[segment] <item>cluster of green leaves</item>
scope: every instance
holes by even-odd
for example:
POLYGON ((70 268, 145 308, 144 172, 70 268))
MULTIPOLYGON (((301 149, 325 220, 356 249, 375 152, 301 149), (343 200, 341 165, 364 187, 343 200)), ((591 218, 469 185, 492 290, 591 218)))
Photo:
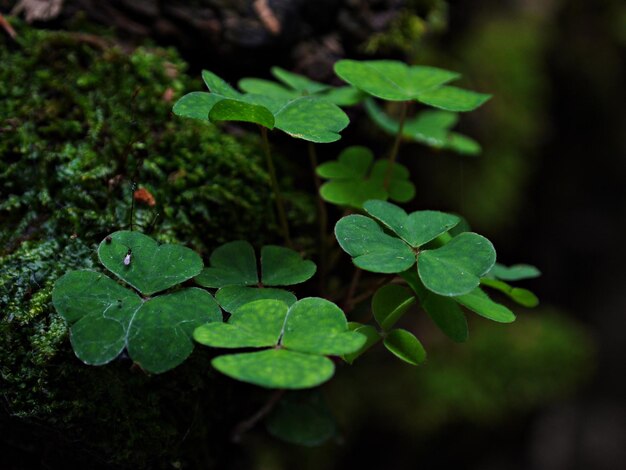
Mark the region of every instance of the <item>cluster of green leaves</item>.
MULTIPOLYGON (((458 119, 457 113, 474 110, 489 99, 487 95, 447 85, 460 75, 436 67, 411 66, 398 62, 340 60, 335 66, 336 74, 350 85, 337 89, 275 67, 271 72, 281 83, 249 78, 239 81, 240 92, 207 70, 201 74, 210 92, 191 92, 176 102, 172 111, 177 115, 211 122, 238 121, 261 125, 271 179, 286 242, 292 245, 265 129, 278 129, 294 137, 314 143, 336 142, 349 120, 339 106, 356 104, 366 97, 366 108, 375 123, 397 137, 388 159, 375 161, 371 150, 358 146, 346 148, 337 159, 312 168, 319 177, 329 180, 319 187, 322 200, 357 211, 338 220, 334 232, 340 247, 351 256, 356 268, 405 281, 408 287, 394 283, 382 286, 372 296, 371 311, 377 325, 349 322, 336 304, 319 297, 298 298, 285 288, 306 282, 316 273, 316 265, 292 249, 274 245, 261 247, 259 261, 251 244, 246 241, 229 242, 214 250, 206 268, 198 254, 179 245, 161 245, 138 232, 117 232, 106 238, 97 249, 101 263, 132 290, 93 270, 70 272, 58 280, 52 295, 55 306, 72 326, 71 337, 75 352, 87 364, 105 364, 125 350, 134 361, 149 372, 164 372, 183 362, 193 349, 192 340, 213 348, 246 350, 216 356, 211 365, 228 377, 268 388, 301 389, 321 385, 334 374, 334 363, 326 356, 340 356, 350 363, 381 340, 387 350, 406 363, 419 366, 426 358, 426 351, 413 332, 395 326, 412 306, 419 304, 439 328, 454 341, 466 341, 469 329, 462 307, 499 323, 513 322, 516 316, 505 306, 493 301, 480 286, 495 289, 526 307, 538 304, 533 293, 507 283, 539 275, 535 267, 520 265, 509 268, 496 264, 496 252, 490 240, 469 230, 468 224, 457 215, 427 210, 408 213, 387 199, 401 203, 411 201, 416 193, 407 168, 396 162, 399 143, 403 137, 432 146, 474 155, 481 149, 473 140, 450 131, 458 119), (404 113, 398 123, 381 111, 373 98, 402 103, 404 113), (406 103, 415 102, 438 109, 424 111, 406 120, 406 103), (206 289, 215 289, 215 298, 203 288, 175 286, 192 279, 206 289), (222 322, 222 309, 230 316, 222 322)), ((294 423, 278 413, 271 422, 274 435, 289 435, 294 423)), ((329 434, 332 427, 327 419, 317 419, 317 431, 302 437, 303 444, 329 434)), ((292 407, 307 416, 324 414, 317 400, 307 404, 306 400, 292 407)))

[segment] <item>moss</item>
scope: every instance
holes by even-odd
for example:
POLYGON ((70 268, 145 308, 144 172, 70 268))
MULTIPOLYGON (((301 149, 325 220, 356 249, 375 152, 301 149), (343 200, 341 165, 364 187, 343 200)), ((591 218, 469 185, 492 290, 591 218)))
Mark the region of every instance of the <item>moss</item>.
MULTIPOLYGON (((229 435, 224 430, 255 402, 252 394, 242 410, 228 381, 207 375, 209 359, 206 351, 197 351, 185 365, 162 376, 150 377, 130 369, 131 363, 123 357, 107 367, 84 367, 72 353, 65 322, 53 311, 50 296, 55 279, 71 269, 98 268, 93 256, 96 244, 109 232, 129 226, 133 182, 146 189, 156 198, 155 208, 135 201, 135 226, 165 241, 179 241, 205 254, 224 241, 245 237, 258 244, 276 238, 267 176, 256 140, 246 135, 232 137, 209 125, 171 117, 172 102, 182 93, 201 86, 183 76, 184 65, 172 50, 139 49, 129 54, 90 36, 33 30, 18 24, 19 46, 0 35, 0 221, 0 338, 0 369, 4 412, 0 409, 0 432, 13 448, 48 449, 46 458, 91 467, 97 464, 137 468, 180 466, 207 468, 217 465, 229 435), (17 440, 14 430, 22 426, 25 430, 17 440)), ((307 204, 294 204, 289 212, 293 218, 302 218, 307 204)))

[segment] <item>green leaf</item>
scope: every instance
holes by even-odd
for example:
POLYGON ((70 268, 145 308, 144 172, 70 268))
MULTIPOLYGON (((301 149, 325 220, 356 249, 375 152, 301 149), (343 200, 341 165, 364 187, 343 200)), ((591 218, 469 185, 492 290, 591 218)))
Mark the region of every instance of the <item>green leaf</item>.
POLYGON ((290 389, 299 389, 315 387, 329 380, 334 373, 334 363, 326 357, 295 352, 284 349, 270 349, 262 351, 227 355, 220 356, 212 360, 212 365, 222 373, 232 378, 267 388, 290 389))
POLYGON ((365 336, 366 340, 362 347, 355 352, 343 355, 343 359, 348 363, 351 364, 359 357, 363 354, 369 349, 381 340, 381 336, 375 328, 369 325, 365 325, 357 324, 356 328, 351 328, 349 324, 350 330, 365 336))
POLYGON ((539 277, 542 273, 535 266, 524 264, 519 264, 508 267, 498 263, 497 262, 488 274, 489 277, 493 277, 505 281, 515 281, 539 277))
POLYGON ((418 339, 411 333, 402 329, 397 329, 389 332, 384 339, 384 345, 390 352, 403 361, 416 366, 422 363, 426 358, 426 352, 418 339))
MULTIPOLYGON (((161 373, 171 369, 182 363, 193 351, 193 344, 191 337, 195 328, 207 322, 213 322, 220 325, 222 320, 220 309, 211 295, 202 289, 193 288, 179 290, 173 293, 156 297, 144 303, 131 321, 128 329, 127 346, 130 357, 145 370, 155 373, 161 373)), ((99 338, 100 333, 95 331, 94 338, 99 338)))
MULTIPOLYGON (((453 132, 449 130, 458 122, 458 114, 446 111, 436 110, 425 110, 418 113, 415 117, 406 119, 403 129, 403 138, 423 144, 436 149, 446 149, 466 155, 478 155, 481 151, 481 147, 477 142, 466 136, 453 132)), ((399 129, 399 122, 389 116, 370 98, 365 101, 365 108, 370 118, 382 129, 392 135, 396 135, 399 129)))
POLYGON ((347 126, 349 122, 347 115, 337 106, 327 101, 314 97, 302 97, 290 101, 274 114, 275 120, 275 127, 294 137, 317 143, 330 143, 340 139, 339 132, 347 126))
POLYGON ((439 248, 431 250, 423 250, 418 256, 418 274, 425 287, 434 293, 445 296, 459 296, 470 292, 479 285, 481 277, 492 268, 496 258, 495 250, 491 242, 484 237, 472 232, 466 232, 455 237, 447 244, 439 248))
POLYGON ((269 245, 262 248, 261 253, 262 281, 265 286, 277 286, 298 284, 306 281, 312 277, 316 271, 316 264, 309 260, 303 260, 299 254, 293 250, 278 246, 269 245))
POLYGON ((56 281, 52 293, 52 301, 55 308, 71 326, 70 337, 74 351, 78 358, 90 365, 103 365, 116 358, 126 346, 128 325, 136 311, 142 306, 142 300, 136 293, 123 287, 104 275, 93 271, 73 271, 64 275, 56 281))
POLYGON ((487 278, 481 278, 481 284, 500 291, 517 303, 525 307, 530 308, 536 307, 539 303, 539 300, 535 294, 529 290, 510 286, 509 284, 499 280, 487 278))
POLYGON ((183 282, 199 274, 204 266, 201 257, 191 249, 178 245, 169 244, 161 245, 151 238, 136 231, 120 231, 112 234, 100 243, 98 250, 98 256, 102 264, 115 275, 145 295, 151 295, 183 282))
POLYGON ((124 288, 106 276, 92 271, 73 271, 61 277, 55 284, 52 294, 53 303, 56 309, 71 325, 70 333, 72 345, 78 358, 89 365, 103 365, 115 359, 126 347, 131 358, 148 372, 159 373, 172 369, 184 361, 192 351, 191 333, 195 327, 205 323, 221 321, 221 313, 217 304, 210 294, 200 289, 185 289, 144 301, 132 291, 124 288))
POLYGON ((357 333, 349 331, 343 311, 333 303, 321 298, 305 298, 295 303, 290 309, 286 320, 282 342, 283 346, 288 349, 305 353, 310 353, 324 355, 340 355, 352 353, 362 347, 365 342, 365 337, 357 333))
POLYGON ((475 110, 491 98, 491 95, 479 93, 451 86, 442 86, 442 87, 430 90, 419 94, 417 100, 425 104, 448 111, 465 112, 475 110))
POLYGON ((341 248, 353 257, 354 264, 358 267, 372 272, 387 273, 398 273, 406 270, 415 264, 415 255, 409 246, 401 240, 385 234, 380 226, 373 220, 367 217, 359 215, 350 215, 339 220, 335 227, 335 235, 341 248))
POLYGON ((242 95, 225 81, 215 74, 207 70, 202 70, 202 78, 205 84, 209 90, 213 93, 217 95, 221 95, 227 98, 238 98, 242 95))
POLYGON ((408 214, 401 208, 393 204, 384 201, 376 200, 366 201, 363 207, 367 213, 378 220, 395 233, 412 247, 416 248, 434 239, 441 234, 446 232, 458 224, 460 220, 457 216, 436 211, 418 211, 408 214))
POLYGON ((330 86, 312 80, 304 76, 290 72, 279 67, 272 67, 271 70, 272 75, 291 88, 300 92, 303 94, 308 94, 310 95, 328 90, 330 86))
POLYGON ((216 299, 224 311, 232 314, 236 312, 241 306, 257 300, 271 299, 281 301, 290 306, 297 301, 296 297, 292 293, 282 289, 268 288, 258 288, 239 286, 227 286, 218 290, 215 295, 216 299))
POLYGON ((468 338, 469 334, 467 320, 463 312, 455 300, 449 297, 445 297, 435 294, 424 287, 415 271, 409 270, 401 275, 417 295, 421 306, 442 332, 455 342, 465 342, 468 338))
POLYGON ((259 283, 255 253, 253 248, 247 241, 234 241, 225 244, 214 250, 210 258, 210 267, 204 269, 200 275, 195 278, 196 282, 205 287, 214 288, 218 288, 233 285, 242 285, 244 286, 255 285, 259 283))
POLYGON ((322 92, 317 95, 330 102, 340 107, 353 106, 362 101, 366 96, 363 92, 352 86, 344 86, 342 87, 332 88, 324 92, 322 92))
POLYGON ((234 99, 222 99, 213 106, 208 117, 211 122, 224 121, 238 121, 255 123, 270 129, 274 129, 275 120, 274 115, 266 107, 234 99))
POLYGON ((258 300, 244 305, 237 309, 227 323, 201 325, 194 331, 194 340, 209 346, 227 348, 256 347, 275 347, 273 349, 255 353, 245 353, 219 357, 213 360, 213 365, 222 372, 234 378, 261 386, 281 388, 306 388, 318 385, 332 376, 334 369, 333 363, 322 355, 339 355, 353 353, 362 347, 366 340, 363 335, 349 330, 343 312, 333 303, 321 298, 305 298, 288 307, 285 303, 274 300, 258 300))
POLYGON ((387 60, 367 61, 341 60, 335 63, 334 70, 338 76, 350 84, 376 97, 392 101, 404 101, 416 99, 421 93, 440 86, 460 76, 456 73, 434 67, 420 66, 409 66, 401 62, 387 60))
POLYGON ((371 306, 374 317, 383 330, 390 330, 395 324, 416 300, 414 294, 403 286, 390 284, 379 288, 373 297, 371 306))
POLYGON ((289 309, 288 305, 279 300, 256 300, 241 306, 229 319, 227 323, 211 323, 198 327, 192 335, 197 342, 208 346, 225 348, 262 347, 271 347, 277 345, 281 336, 287 313, 289 309))
POLYGON ((319 390, 315 389, 306 391, 290 392, 281 399, 272 411, 266 421, 266 426, 269 433, 275 437, 291 443, 310 447, 319 445, 336 435, 336 424, 319 390))
POLYGON ((344 179, 365 178, 374 159, 374 155, 369 148, 362 146, 350 146, 343 150, 336 161, 330 161, 322 164, 317 167, 316 171, 319 176, 326 179, 344 179))
POLYGON ((222 97, 212 94, 204 92, 192 92, 180 98, 175 104, 172 111, 176 115, 205 121, 208 120, 209 114, 215 104, 222 99, 222 97))
POLYGON ((491 300, 487 294, 478 287, 471 292, 462 296, 454 297, 454 299, 462 305, 480 315, 495 322, 508 323, 515 321, 515 315, 506 307, 491 300))
POLYGON ((394 164, 390 175, 388 189, 385 189, 385 180, 387 176, 388 160, 379 160, 372 167, 373 155, 368 148, 357 146, 345 148, 336 161, 329 161, 317 167, 318 176, 332 180, 322 185, 320 192, 321 197, 326 201, 338 205, 358 208, 362 208, 364 202, 370 199, 386 199, 390 197, 394 200, 401 202, 407 202, 415 196, 415 187, 409 180, 409 172, 403 165, 394 164))

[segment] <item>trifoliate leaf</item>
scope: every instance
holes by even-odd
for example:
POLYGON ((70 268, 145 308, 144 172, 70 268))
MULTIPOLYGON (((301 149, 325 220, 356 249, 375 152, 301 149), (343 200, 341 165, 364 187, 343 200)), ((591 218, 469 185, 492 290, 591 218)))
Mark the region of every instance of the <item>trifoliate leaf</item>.
POLYGON ((294 294, 288 291, 282 289, 268 288, 256 288, 240 286, 231 286, 220 288, 214 296, 224 311, 232 314, 236 312, 240 307, 256 300, 272 299, 281 301, 290 306, 297 300, 294 294))
POLYGON ((461 112, 465 112, 475 110, 491 98, 491 95, 479 93, 451 86, 443 86, 438 88, 421 93, 417 99, 423 103, 441 109, 448 111, 461 112))
POLYGON ((509 323, 515 321, 515 315, 506 307, 491 300, 487 294, 478 287, 466 295, 459 296, 454 298, 457 302, 478 314, 490 320, 502 323, 509 323))
POLYGON ((263 284, 267 286, 278 286, 299 284, 308 280, 316 273, 316 264, 309 260, 303 260, 299 254, 293 250, 278 246, 269 245, 265 246, 261 249, 261 263, 262 273, 261 275, 263 284))
POLYGON ((201 286, 212 288, 218 288, 231 285, 239 285, 244 286, 257 285, 259 282, 257 271, 256 256, 253 248, 247 241, 235 241, 224 244, 212 252, 210 259, 210 267, 205 268, 195 279, 201 286))

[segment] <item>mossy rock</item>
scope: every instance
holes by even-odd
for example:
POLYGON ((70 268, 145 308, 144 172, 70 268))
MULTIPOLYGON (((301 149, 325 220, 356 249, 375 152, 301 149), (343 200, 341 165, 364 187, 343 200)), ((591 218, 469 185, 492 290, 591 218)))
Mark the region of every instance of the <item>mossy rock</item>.
MULTIPOLYGON (((229 136, 211 125, 174 118, 170 111, 173 102, 183 93, 200 86, 184 76, 184 65, 174 52, 161 49, 138 49, 131 53, 108 45, 108 40, 80 34, 34 30, 17 24, 18 43, 0 35, 0 221, 0 369, 4 409, 0 409, 0 431, 3 447, 21 448, 34 455, 53 448, 42 458, 50 468, 73 462, 90 468, 115 466, 136 468, 187 467, 210 468, 219 464, 232 424, 254 406, 255 397, 248 395, 244 406, 236 401, 238 385, 210 374, 208 351, 197 351, 186 364, 164 375, 151 377, 131 368, 132 363, 124 358, 101 368, 84 366, 72 353, 65 323, 52 308, 50 294, 55 280, 70 269, 99 268, 94 257, 95 247, 109 232, 129 226, 131 206, 135 206, 134 228, 154 234, 161 242, 182 242, 206 255, 219 243, 243 237, 257 244, 277 239, 268 180, 257 139, 247 135, 229 136), (133 181, 155 197, 154 207, 134 197, 133 181)), ((297 220, 304 213, 292 205, 289 215, 297 220)))

